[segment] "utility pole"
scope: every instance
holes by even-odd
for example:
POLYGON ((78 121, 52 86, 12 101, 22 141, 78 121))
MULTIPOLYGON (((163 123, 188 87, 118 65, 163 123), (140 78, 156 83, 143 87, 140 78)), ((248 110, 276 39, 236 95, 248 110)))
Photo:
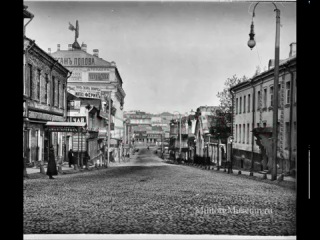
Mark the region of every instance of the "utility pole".
POLYGON ((110 163, 110 155, 109 157, 110 153, 109 154, 110 147, 110 143, 111 125, 110 127, 111 123, 111 91, 109 92, 108 105, 108 142, 107 157, 107 165, 111 164, 110 163))

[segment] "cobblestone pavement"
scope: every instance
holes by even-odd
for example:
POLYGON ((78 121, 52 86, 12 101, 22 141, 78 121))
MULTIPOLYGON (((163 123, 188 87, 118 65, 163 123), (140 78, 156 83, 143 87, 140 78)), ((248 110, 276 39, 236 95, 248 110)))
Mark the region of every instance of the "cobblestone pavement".
POLYGON ((141 150, 130 162, 97 171, 91 171, 74 174, 58 175, 54 181, 47 178, 31 179, 24 180, 24 234, 54 233, 59 234, 97 233, 114 234, 122 233, 127 234, 145 233, 150 234, 212 234, 245 235, 296 235, 296 195, 295 190, 250 179, 215 171, 209 171, 182 165, 166 164, 149 150, 141 150))

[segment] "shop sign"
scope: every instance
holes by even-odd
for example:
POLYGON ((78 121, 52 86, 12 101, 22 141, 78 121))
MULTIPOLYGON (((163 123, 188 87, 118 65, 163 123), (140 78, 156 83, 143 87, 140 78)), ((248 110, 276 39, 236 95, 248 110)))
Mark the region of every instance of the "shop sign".
POLYGON ((85 134, 81 134, 75 133, 72 138, 72 147, 73 151, 77 152, 82 151, 86 151, 86 136, 85 134))
POLYGON ((71 122, 86 122, 86 116, 70 116, 72 117, 68 117, 68 121, 71 122))
POLYGON ((89 72, 89 79, 87 80, 92 81, 109 81, 109 73, 107 72, 89 72))
POLYGON ((78 127, 70 126, 50 126, 46 128, 48 129, 47 130, 50 132, 78 132, 78 127))

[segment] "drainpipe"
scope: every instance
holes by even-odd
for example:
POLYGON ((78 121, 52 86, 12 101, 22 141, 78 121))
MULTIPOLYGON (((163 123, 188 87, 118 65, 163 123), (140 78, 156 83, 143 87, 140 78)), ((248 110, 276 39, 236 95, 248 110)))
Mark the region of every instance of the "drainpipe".
POLYGON ((228 173, 233 173, 232 167, 233 161, 233 138, 234 140, 233 133, 233 127, 234 111, 234 92, 231 90, 228 91, 231 93, 232 99, 232 110, 231 125, 231 132, 232 136, 231 147, 230 155, 231 154, 230 158, 231 164, 230 162, 230 166, 228 170, 228 173))
POLYGON ((251 149, 252 147, 251 154, 251 163, 250 176, 253 176, 254 164, 254 136, 253 129, 255 125, 255 87, 253 83, 253 80, 251 80, 250 83, 253 89, 252 100, 252 134, 251 149))

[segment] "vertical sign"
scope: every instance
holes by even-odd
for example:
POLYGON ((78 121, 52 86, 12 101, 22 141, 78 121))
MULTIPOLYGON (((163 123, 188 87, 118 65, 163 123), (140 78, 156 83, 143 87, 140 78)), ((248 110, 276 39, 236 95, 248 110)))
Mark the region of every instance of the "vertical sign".
POLYGON ((72 147, 73 151, 77 152, 82 151, 86 151, 86 139, 85 134, 82 134, 74 133, 73 138, 73 142, 72 147))

